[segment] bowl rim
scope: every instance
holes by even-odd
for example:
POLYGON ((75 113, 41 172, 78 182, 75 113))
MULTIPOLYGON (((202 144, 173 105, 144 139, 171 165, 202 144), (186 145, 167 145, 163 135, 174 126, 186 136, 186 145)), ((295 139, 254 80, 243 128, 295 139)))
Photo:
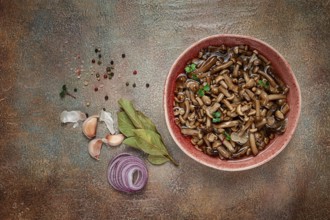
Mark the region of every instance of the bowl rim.
POLYGON ((201 39, 197 41, 192 44, 181 53, 173 63, 169 71, 165 81, 163 96, 163 104, 165 115, 165 119, 167 127, 174 141, 181 150, 187 155, 194 160, 204 165, 218 170, 227 171, 239 171, 248 170, 262 165, 266 163, 278 155, 287 146, 291 139, 297 127, 299 120, 301 112, 301 93, 299 85, 297 80, 290 66, 286 60, 277 50, 267 43, 263 41, 250 36, 233 34, 218 34, 216 35, 212 35, 201 39), (191 153, 183 147, 181 146, 181 142, 177 139, 175 134, 171 126, 170 118, 169 117, 167 97, 169 93, 169 83, 170 77, 174 70, 177 64, 184 56, 184 55, 195 47, 214 38, 238 38, 251 40, 256 42, 267 47, 275 52, 281 60, 285 63, 288 70, 293 79, 293 84, 296 85, 298 94, 297 101, 298 105, 296 110, 296 114, 297 113, 292 125, 292 129, 288 131, 289 138, 285 139, 285 140, 281 147, 277 149, 274 153, 267 157, 265 159, 251 165, 241 167, 237 168, 227 167, 221 167, 215 164, 212 164, 206 161, 197 158, 191 153))

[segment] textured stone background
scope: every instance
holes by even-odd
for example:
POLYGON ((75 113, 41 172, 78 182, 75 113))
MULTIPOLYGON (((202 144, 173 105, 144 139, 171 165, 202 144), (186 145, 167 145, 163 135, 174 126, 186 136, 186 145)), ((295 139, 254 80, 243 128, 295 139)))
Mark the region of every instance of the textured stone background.
MULTIPOLYGON (((330 131, 330 73, 329 57, 330 31, 330 1, 166 1, 162 0, 154 1, 10 1, 0 0, 0 133, 0 219, 211 219, 328 219, 330 212, 330 165, 329 161, 330 147, 329 135, 330 131), (283 152, 270 162, 260 167, 244 172, 221 172, 201 165, 189 158, 174 144, 165 125, 162 103, 162 93, 165 79, 171 65, 178 55, 192 43, 204 37, 221 33, 228 33, 248 35, 261 39, 274 47, 287 59, 296 75, 302 91, 302 112, 299 125, 291 142, 283 152), (100 162, 94 161, 87 153, 87 140, 81 133, 81 127, 64 126, 59 123, 60 111, 77 109, 94 115, 104 107, 115 113, 118 108, 116 101, 121 97, 132 99, 140 109, 153 119, 174 158, 180 162, 179 169, 169 163, 159 167, 148 164, 150 175, 146 190, 134 195, 121 194, 110 187, 106 179, 106 170, 109 159, 119 152, 128 151, 143 157, 139 152, 123 147, 111 148, 103 147, 100 162), (112 58, 115 63, 115 77, 111 80, 96 81, 92 71, 103 71, 112 58), (61 100, 58 94, 63 83, 70 89, 77 88, 77 99, 66 98, 61 100), (94 47, 101 47, 104 63, 100 69, 91 67, 91 59, 95 57, 94 47), (102 83, 106 86, 95 94, 93 86, 102 83), (81 79, 76 79, 75 68, 82 68, 81 79), (87 87, 82 86, 85 80, 90 81, 87 87), (135 77, 131 72, 135 69, 139 72, 135 77), (145 89, 145 83, 151 83, 150 88, 145 89), (84 106, 87 101, 92 102, 90 107, 84 106), (134 81, 138 85, 135 89, 131 86, 134 81), (106 94, 110 97, 108 101, 103 101, 106 94), (126 81, 132 84, 128 87, 124 86, 126 81), (126 53, 126 59, 121 58, 122 53, 126 53)), ((98 135, 102 136, 106 130, 101 123, 98 135)))

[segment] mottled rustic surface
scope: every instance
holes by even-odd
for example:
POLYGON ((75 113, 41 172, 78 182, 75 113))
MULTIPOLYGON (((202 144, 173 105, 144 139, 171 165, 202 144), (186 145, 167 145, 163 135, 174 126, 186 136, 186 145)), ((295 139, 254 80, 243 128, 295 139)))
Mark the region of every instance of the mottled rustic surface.
MULTIPOLYGON (((329 135, 330 113, 329 73, 330 1, 161 1, 47 1, 10 1, 0 0, 0 132, 0 219, 206 219, 328 219, 330 212, 330 165, 329 161, 330 147, 329 135), (201 165, 189 158, 174 144, 165 125, 162 103, 162 93, 165 79, 171 65, 178 55, 193 42, 207 36, 220 33, 228 33, 250 35, 265 41, 274 47, 288 60, 300 84, 302 93, 302 113, 298 128, 291 142, 281 154, 263 166, 244 172, 221 172, 201 165), (100 162, 96 162, 87 155, 87 139, 82 136, 80 127, 61 126, 58 118, 61 111, 75 109, 94 114, 104 107, 114 113, 118 108, 116 101, 121 97, 133 99, 137 106, 155 121, 170 151, 180 163, 179 169, 168 163, 159 167, 148 165, 150 177, 147 187, 143 192, 133 195, 120 194, 110 187, 105 177, 108 160, 118 152, 127 151, 143 156, 138 152, 125 147, 113 148, 103 148, 100 162), (92 71, 103 71, 112 58, 115 63, 115 77, 111 80, 96 81, 92 71), (68 97, 61 101, 58 94, 63 84, 67 84, 69 90, 78 89, 76 100, 68 97), (101 47, 103 57, 100 69, 91 66, 91 59, 96 57, 94 47, 101 47), (102 83, 106 86, 95 94, 93 86, 102 83), (75 68, 82 68, 81 79, 76 79, 75 68), (104 101, 104 94, 109 94, 109 101, 104 101), (84 80, 89 81, 89 86, 83 87, 84 80), (145 83, 150 83, 150 89, 145 89, 145 83), (92 102, 90 107, 84 106, 87 101, 92 102), (138 85, 135 89, 131 86, 134 81, 138 85), (122 53, 126 53, 126 59, 121 58, 122 53), (126 81, 130 83, 129 87, 124 86, 126 81), (131 73, 136 69, 137 75, 131 73)), ((105 133, 104 126, 100 124, 99 137, 105 133)))

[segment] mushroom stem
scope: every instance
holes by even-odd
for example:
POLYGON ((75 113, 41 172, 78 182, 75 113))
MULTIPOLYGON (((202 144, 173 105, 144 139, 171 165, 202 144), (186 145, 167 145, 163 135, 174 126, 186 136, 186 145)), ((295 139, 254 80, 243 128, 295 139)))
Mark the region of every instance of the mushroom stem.
POLYGON ((231 95, 228 90, 221 85, 219 87, 220 92, 222 93, 228 98, 232 97, 232 93, 231 95))
POLYGON ((231 60, 221 65, 216 67, 209 72, 212 74, 216 73, 222 70, 227 68, 233 64, 233 61, 231 60))
POLYGON ((220 104, 219 103, 215 103, 210 107, 209 108, 209 113, 211 114, 217 111, 217 110, 220 106, 220 104))
POLYGON ((277 87, 277 85, 274 79, 266 73, 260 70, 258 70, 258 73, 267 79, 272 87, 277 87))
POLYGON ((196 97, 196 99, 199 105, 201 106, 205 105, 204 104, 201 98, 200 97, 196 97))
POLYGON ((224 76, 224 79, 226 83, 227 84, 229 89, 236 93, 238 92, 238 86, 234 85, 231 78, 226 74, 222 75, 224 76))
POLYGON ((259 121, 260 119, 260 100, 256 99, 255 102, 256 117, 256 120, 259 121))
POLYGON ((209 57, 202 66, 198 69, 194 71, 193 71, 191 75, 194 74, 206 72, 216 63, 217 59, 217 57, 215 56, 211 56, 213 57, 209 57))
POLYGON ((254 133, 250 133, 249 135, 249 139, 251 148, 253 154, 256 155, 258 154, 258 151, 255 140, 255 135, 254 133))
POLYGON ((184 101, 185 109, 185 113, 183 117, 183 119, 187 119, 188 116, 190 112, 190 105, 188 100, 186 100, 184 101))
POLYGON ((234 110, 234 108, 229 102, 227 99, 223 99, 222 101, 226 106, 226 108, 227 106, 229 110, 232 111, 234 110))
POLYGON ((236 152, 235 151, 234 147, 233 147, 229 141, 227 141, 223 134, 221 134, 219 135, 220 139, 225 147, 232 153, 236 152))
POLYGON ((286 97, 286 95, 278 94, 270 94, 272 95, 268 95, 268 99, 269 101, 281 99, 285 99, 286 97))
POLYGON ((232 120, 234 121, 223 122, 217 125, 214 125, 214 127, 219 128, 225 128, 234 127, 240 124, 238 123, 241 121, 237 120, 232 120))
POLYGON ((217 149, 220 154, 227 159, 231 158, 230 157, 230 153, 222 146, 219 146, 217 149))
POLYGON ((256 124, 256 129, 257 127, 260 131, 260 127, 261 129, 267 122, 266 118, 263 118, 261 121, 256 124))
POLYGON ((181 131, 182 134, 185 135, 189 135, 194 136, 199 134, 200 132, 196 129, 182 128, 181 131))
POLYGON ((246 130, 250 127, 253 122, 253 120, 251 117, 245 124, 242 128, 240 132, 237 134, 240 136, 242 136, 246 130))
POLYGON ((216 99, 217 104, 218 103, 222 101, 221 100, 224 98, 224 94, 223 93, 219 93, 219 94, 216 99))

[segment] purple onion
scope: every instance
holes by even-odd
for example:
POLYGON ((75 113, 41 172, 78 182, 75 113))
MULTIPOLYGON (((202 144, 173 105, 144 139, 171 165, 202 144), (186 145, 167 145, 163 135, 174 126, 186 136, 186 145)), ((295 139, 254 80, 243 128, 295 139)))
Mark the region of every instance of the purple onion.
POLYGON ((127 153, 122 153, 113 158, 109 163, 108 173, 108 181, 116 190, 128 193, 136 192, 144 188, 147 182, 148 178, 148 171, 146 166, 144 162, 140 158, 127 153), (134 181, 133 176, 136 172, 136 177, 134 181))

